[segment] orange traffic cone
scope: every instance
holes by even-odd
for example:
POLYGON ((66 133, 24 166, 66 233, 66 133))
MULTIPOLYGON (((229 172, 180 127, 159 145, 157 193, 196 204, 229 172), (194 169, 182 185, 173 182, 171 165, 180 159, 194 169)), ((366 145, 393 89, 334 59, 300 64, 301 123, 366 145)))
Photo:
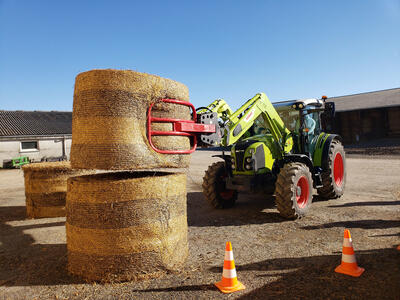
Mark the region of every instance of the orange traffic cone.
POLYGON ((222 280, 214 284, 224 293, 230 293, 241 290, 245 289, 245 286, 241 282, 237 280, 237 276, 235 266, 231 242, 226 242, 226 246, 223 270, 222 280))
POLYGON ((336 266, 335 272, 344 274, 349 275, 354 277, 358 277, 363 273, 365 269, 360 267, 358 267, 355 256, 351 238, 350 231, 346 228, 344 232, 344 237, 342 255, 342 259, 341 263, 342 264, 337 267, 336 266))

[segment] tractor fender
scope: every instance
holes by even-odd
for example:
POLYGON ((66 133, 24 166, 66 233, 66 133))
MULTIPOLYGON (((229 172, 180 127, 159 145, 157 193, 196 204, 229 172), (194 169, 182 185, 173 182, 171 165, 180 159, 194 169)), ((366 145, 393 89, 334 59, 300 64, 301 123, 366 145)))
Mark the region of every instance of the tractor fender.
POLYGON ((342 138, 340 135, 334 134, 330 134, 325 141, 325 142, 323 145, 323 147, 321 161, 320 167, 323 167, 325 161, 327 161, 329 153, 330 146, 333 140, 338 140, 341 142, 342 142, 342 138))
POLYGON ((230 158, 230 155, 226 155, 220 154, 222 155, 212 155, 212 157, 217 157, 221 158, 225 160, 226 158, 230 158))
POLYGON ((342 138, 340 135, 334 134, 321 133, 316 144, 316 146, 313 157, 314 166, 322 168, 324 160, 325 161, 326 161, 332 141, 336 139, 342 142, 342 138))
POLYGON ((231 156, 229 155, 222 154, 220 155, 212 155, 212 157, 217 157, 223 159, 225 163, 225 168, 227 172, 231 177, 232 175, 231 160, 231 156))
POLYGON ((312 176, 313 182, 313 187, 316 188, 320 187, 322 183, 321 174, 321 168, 319 167, 315 167, 311 159, 307 155, 301 154, 291 154, 289 155, 285 155, 285 156, 282 160, 281 159, 277 165, 274 165, 274 172, 276 176, 280 171, 280 170, 285 164, 294 162, 298 162, 306 165, 310 171, 312 176))
POLYGON ((285 164, 293 162, 297 162, 305 164, 309 169, 312 175, 313 173, 314 175, 314 166, 312 161, 307 155, 301 154, 287 154, 289 155, 285 155, 283 159, 275 161, 273 169, 276 176, 279 172, 279 171, 285 164))
POLYGON ((217 157, 222 159, 226 162, 229 163, 231 158, 231 156, 229 155, 222 154, 220 155, 212 155, 212 157, 217 157))

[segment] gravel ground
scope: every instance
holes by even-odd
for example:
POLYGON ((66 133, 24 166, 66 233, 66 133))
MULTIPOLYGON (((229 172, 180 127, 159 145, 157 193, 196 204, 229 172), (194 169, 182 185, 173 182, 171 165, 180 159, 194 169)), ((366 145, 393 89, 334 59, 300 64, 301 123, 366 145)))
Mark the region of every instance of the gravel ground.
POLYGON ((279 216, 272 199, 267 199, 260 196, 240 195, 236 208, 225 210, 215 210, 209 207, 201 192, 202 177, 207 166, 218 159, 210 157, 216 152, 198 151, 192 157, 192 162, 188 175, 188 215, 190 254, 186 267, 182 272, 170 274, 158 279, 134 283, 94 284, 69 275, 66 270, 65 218, 25 220, 23 177, 21 170, 0 170, 0 299, 227 299, 265 299, 271 297, 279 299, 400 299, 400 252, 395 249, 400 242, 400 157, 371 157, 367 156, 347 157, 348 175, 345 195, 338 200, 322 201, 315 200, 309 215, 301 220, 287 221, 279 216), (225 244, 228 239, 232 242, 238 277, 246 286, 246 290, 227 295, 221 293, 212 285, 221 278, 225 244), (344 228, 350 228, 358 264, 366 269, 361 277, 355 278, 335 273, 334 268, 340 264, 344 228))

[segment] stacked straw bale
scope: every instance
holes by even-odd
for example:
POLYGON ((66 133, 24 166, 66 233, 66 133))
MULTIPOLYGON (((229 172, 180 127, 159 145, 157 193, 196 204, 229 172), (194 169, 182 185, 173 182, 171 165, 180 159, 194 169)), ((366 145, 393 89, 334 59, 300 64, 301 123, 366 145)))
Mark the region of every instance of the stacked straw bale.
MULTIPOLYGON (((155 103, 152 116, 172 118, 190 119, 190 109, 184 106, 159 102, 164 98, 170 98, 189 101, 188 90, 186 86, 175 81, 139 72, 108 69, 104 70, 93 70, 79 74, 76 78, 74 94, 71 157, 72 168, 87 169, 122 170, 161 168, 187 168, 189 163, 189 155, 171 155, 161 154, 151 149, 148 141, 146 128, 148 107, 151 103, 155 103)), ((160 149, 185 150, 190 149, 190 138, 181 136, 153 136, 153 144, 160 149)), ((159 123, 153 125, 153 130, 161 130, 172 131, 172 123, 159 123)))
POLYGON ((69 162, 46 162, 42 163, 35 163, 22 166, 24 173, 27 216, 29 218, 61 217, 65 216, 65 208, 67 188, 67 179, 72 176, 88 174, 90 171, 82 170, 72 170, 69 162))
POLYGON ((68 269, 70 273, 81 276, 88 280, 107 282, 155 278, 163 274, 168 270, 178 270, 183 266, 188 254, 186 203, 186 174, 143 172, 118 172, 76 177, 68 179, 67 212, 67 221, 66 225, 68 256, 68 269))

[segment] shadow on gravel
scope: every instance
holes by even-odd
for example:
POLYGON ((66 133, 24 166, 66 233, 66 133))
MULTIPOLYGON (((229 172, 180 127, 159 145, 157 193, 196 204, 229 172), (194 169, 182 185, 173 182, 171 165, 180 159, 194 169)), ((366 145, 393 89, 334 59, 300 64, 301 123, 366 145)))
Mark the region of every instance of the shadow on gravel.
POLYGON ((327 207, 336 208, 347 207, 366 206, 375 206, 394 205, 400 205, 400 201, 373 201, 369 202, 355 202, 347 203, 340 205, 333 205, 327 207))
POLYGON ((351 228, 374 229, 378 229, 393 228, 400 227, 400 220, 358 220, 356 221, 349 221, 335 222, 329 223, 313 226, 307 226, 301 227, 301 229, 310 230, 329 228, 340 227, 351 228))
MULTIPOLYGON (((279 299, 391 299, 399 299, 400 295, 400 252, 394 249, 380 249, 364 251, 356 251, 357 263, 366 270, 359 278, 355 278, 333 272, 335 267, 339 265, 341 260, 341 255, 333 255, 293 258, 282 258, 272 259, 250 264, 236 266, 239 274, 239 279, 246 285, 245 271, 256 271, 255 276, 265 278, 266 284, 243 295, 238 299, 267 299, 271 297, 279 299)), ((221 272, 221 267, 214 267, 209 270, 217 274, 221 272)))
POLYGON ((63 226, 65 222, 58 222, 33 224, 18 226, 13 226, 5 223, 10 221, 25 220, 25 207, 18 207, 0 207, 0 286, 18 286, 41 285, 51 285, 81 283, 67 274, 66 270, 67 258, 67 253, 66 244, 35 244, 35 241, 31 235, 24 233, 24 230, 57 226, 63 226))
POLYGON ((169 292, 188 291, 192 291, 211 290, 216 290, 216 288, 214 284, 204 284, 202 285, 191 285, 174 287, 162 288, 153 289, 137 290, 133 290, 133 292, 169 292))
POLYGON ((289 221, 280 216, 275 206, 273 197, 265 198, 261 196, 248 196, 246 195, 240 196, 236 204, 233 208, 225 209, 216 209, 206 202, 204 195, 200 192, 187 193, 187 209, 188 225, 196 227, 219 226, 239 226, 247 224, 279 223, 282 222, 289 221))
POLYGON ((26 207, 24 206, 0 206, 0 222, 18 221, 26 219, 26 207))
POLYGON ((388 237, 399 236, 400 238, 400 233, 396 233, 398 234, 387 234, 373 235, 368 236, 370 237, 388 237))
POLYGON ((313 195, 312 203, 313 202, 326 202, 330 200, 330 199, 323 198, 318 195, 313 195))

